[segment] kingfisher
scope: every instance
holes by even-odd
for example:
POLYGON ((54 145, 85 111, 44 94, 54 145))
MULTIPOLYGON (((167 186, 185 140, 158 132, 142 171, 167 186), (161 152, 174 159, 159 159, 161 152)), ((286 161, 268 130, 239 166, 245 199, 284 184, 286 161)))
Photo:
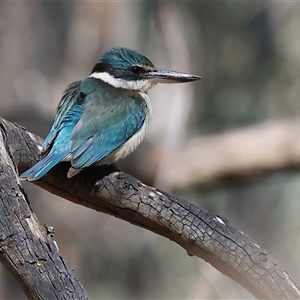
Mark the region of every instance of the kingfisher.
POLYGON ((94 164, 99 165, 110 165, 124 158, 137 148, 145 136, 151 118, 152 110, 150 100, 147 92, 158 83, 179 83, 200 80, 200 76, 158 68, 146 57, 131 49, 121 47, 113 48, 106 52, 94 66, 89 76, 85 79, 70 84, 64 92, 57 109, 56 115, 50 131, 43 143, 41 153, 45 157, 19 177, 29 181, 38 180, 56 165, 63 161, 69 161, 71 165, 66 177, 71 178, 82 170, 94 164))

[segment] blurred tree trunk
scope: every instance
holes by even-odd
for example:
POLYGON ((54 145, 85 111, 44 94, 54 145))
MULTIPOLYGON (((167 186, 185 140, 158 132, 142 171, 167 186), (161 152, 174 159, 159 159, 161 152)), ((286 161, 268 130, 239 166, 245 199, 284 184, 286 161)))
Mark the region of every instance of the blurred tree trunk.
MULTIPOLYGON (((164 172, 165 176, 169 176, 170 189, 187 190, 195 187, 212 186, 218 184, 235 183, 235 182, 264 175, 281 170, 300 170, 300 122, 298 118, 293 120, 285 120, 274 122, 266 122, 258 125, 254 125, 204 137, 198 137, 189 139, 181 146, 171 151, 165 150, 161 148, 154 148, 149 145, 143 149, 145 153, 143 160, 150 160, 145 163, 149 167, 138 170, 138 176, 149 182, 153 182, 162 156, 166 159, 168 168, 164 172)), ((134 162, 130 160, 131 165, 134 162)))

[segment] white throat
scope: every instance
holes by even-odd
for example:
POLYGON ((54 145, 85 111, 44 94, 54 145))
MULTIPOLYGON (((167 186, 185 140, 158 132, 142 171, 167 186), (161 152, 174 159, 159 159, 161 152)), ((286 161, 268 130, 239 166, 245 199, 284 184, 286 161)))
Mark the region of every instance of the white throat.
POLYGON ((106 72, 94 72, 88 77, 99 79, 117 88, 121 88, 134 90, 138 91, 145 92, 145 93, 154 86, 156 85, 156 83, 150 80, 146 80, 128 81, 120 78, 116 78, 106 72))

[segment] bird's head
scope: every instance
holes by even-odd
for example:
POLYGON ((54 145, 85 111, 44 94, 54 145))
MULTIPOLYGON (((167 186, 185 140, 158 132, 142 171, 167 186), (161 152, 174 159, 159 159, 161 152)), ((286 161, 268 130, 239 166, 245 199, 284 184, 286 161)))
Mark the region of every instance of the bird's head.
POLYGON ((156 68, 149 59, 133 50, 125 48, 112 48, 102 56, 102 57, 92 70, 90 77, 99 79, 118 88, 123 88, 146 92, 152 87, 158 83, 176 83, 193 81, 202 78, 199 76, 179 72, 156 68))

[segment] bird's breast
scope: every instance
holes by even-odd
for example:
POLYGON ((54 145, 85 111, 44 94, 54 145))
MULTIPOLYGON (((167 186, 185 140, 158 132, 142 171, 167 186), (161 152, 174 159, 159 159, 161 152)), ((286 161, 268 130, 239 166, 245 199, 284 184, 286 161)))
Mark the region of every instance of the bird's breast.
POLYGON ((143 98, 146 104, 146 116, 143 124, 139 130, 134 134, 122 145, 113 152, 108 156, 99 162, 100 165, 106 164, 110 164, 114 163, 119 160, 124 158, 134 151, 143 140, 146 134, 152 114, 152 109, 150 101, 148 94, 141 92, 140 93, 141 97, 143 98))

